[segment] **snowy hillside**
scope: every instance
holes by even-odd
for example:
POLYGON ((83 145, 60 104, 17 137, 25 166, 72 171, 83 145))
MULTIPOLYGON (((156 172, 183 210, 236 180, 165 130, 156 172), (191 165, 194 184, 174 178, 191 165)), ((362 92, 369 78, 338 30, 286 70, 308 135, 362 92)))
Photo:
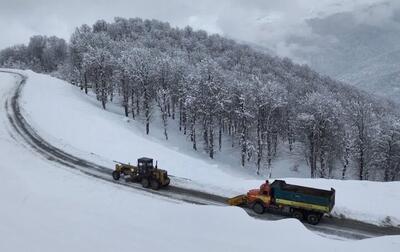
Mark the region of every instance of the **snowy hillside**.
MULTIPOLYGON (((249 188, 257 188, 263 181, 262 177, 257 177, 241 172, 237 168, 199 156, 194 152, 183 152, 178 148, 171 148, 167 142, 154 137, 144 135, 138 123, 132 120, 127 120, 120 114, 103 110, 96 99, 85 95, 77 88, 63 81, 31 72, 26 72, 29 78, 22 95, 23 112, 31 125, 47 140, 59 147, 69 152, 112 168, 113 164, 112 160, 119 160, 125 162, 135 162, 136 158, 143 156, 149 156, 158 160, 159 166, 166 169, 175 177, 172 182, 182 186, 219 194, 229 196, 246 192, 249 188)), ((315 179, 289 179, 285 178, 288 182, 328 189, 332 187, 336 189, 337 193, 334 215, 346 217, 372 223, 388 225, 400 225, 400 216, 397 203, 400 199, 400 195, 396 193, 400 186, 400 182, 385 183, 361 181, 346 181, 315 179)))
MULTIPOLYGON (((240 209, 228 207, 202 206, 187 204, 153 196, 133 190, 99 181, 45 161, 32 150, 21 145, 20 140, 7 122, 3 105, 0 109, 3 124, 0 130, 0 157, 2 161, 0 168, 0 177, 5 178, 0 185, 0 197, 2 201, 0 212, 0 251, 130 251, 135 250, 158 251, 244 251, 259 249, 259 244, 253 240, 275 241, 269 244, 270 249, 289 251, 296 249, 311 251, 320 251, 320 246, 329 246, 332 250, 349 251, 353 250, 375 251, 384 247, 386 251, 397 251, 400 246, 399 237, 385 237, 353 242, 344 242, 327 239, 311 233, 295 220, 272 221, 268 222, 252 219, 240 209), (284 242, 281 233, 286 233, 292 242, 284 242), (128 238, 121 240, 121 234, 128 238)), ((43 101, 47 100, 42 92, 49 94, 62 87, 62 83, 50 78, 30 73, 30 80, 27 87, 40 85, 41 90, 32 96, 41 95, 43 101)), ((18 77, 0 73, 0 98, 3 104, 13 93, 18 77)), ((57 120, 48 115, 49 125, 57 120)), ((79 99, 71 88, 71 96, 79 99)), ((67 124, 65 131, 69 129, 67 124)))
MULTIPOLYGON (((397 251, 400 246, 399 237, 385 237, 353 242, 336 241, 320 237, 311 233, 295 220, 272 221, 268 222, 252 219, 240 209, 229 207, 199 206, 167 200, 121 187, 102 182, 45 161, 32 150, 23 147, 5 119, 4 106, 0 110, 3 118, 0 133, 0 156, 2 163, 0 174, 2 178, 7 178, 0 185, 0 197, 4 203, 0 209, 0 251, 130 251, 135 250, 158 251, 246 251, 259 249, 259 244, 253 240, 274 241, 269 243, 269 249, 288 251, 295 250, 320 251, 321 246, 329 246, 332 250, 349 251, 353 250, 374 251, 385 248, 385 251, 397 251), (282 237, 283 232, 290 238, 291 242, 286 242, 282 237), (121 241, 121 234, 128 238, 121 241)), ((50 100, 48 95, 62 88, 69 89, 71 98, 81 100, 86 104, 81 111, 92 108, 92 112, 99 110, 94 104, 87 103, 70 87, 61 82, 47 77, 29 73, 30 78, 24 94, 26 105, 31 108, 29 104, 40 96, 43 102, 42 114, 50 113, 51 109, 43 110, 50 100), (32 86, 40 87, 37 92, 28 94, 32 86)), ((18 77, 0 73, 0 95, 2 104, 13 93, 18 77)), ((54 125, 58 119, 58 126, 68 121, 78 122, 77 118, 47 114, 47 125, 54 125)), ((63 134, 58 136, 59 142, 68 141, 63 134)), ((115 119, 111 124, 116 125, 125 123, 115 119)), ((64 127, 66 133, 72 128, 67 123, 64 127)), ((68 97, 59 96, 60 105, 68 97)), ((96 113, 104 122, 108 121, 103 118, 104 113, 96 113)), ((99 134, 99 145, 103 139, 99 134)))

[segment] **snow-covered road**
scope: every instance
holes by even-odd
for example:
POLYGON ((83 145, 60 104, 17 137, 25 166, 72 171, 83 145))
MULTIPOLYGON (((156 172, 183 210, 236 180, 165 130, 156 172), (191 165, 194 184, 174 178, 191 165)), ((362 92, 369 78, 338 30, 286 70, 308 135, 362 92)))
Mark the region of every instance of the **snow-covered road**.
MULTIPOLYGON (((59 167, 67 167, 77 169, 86 173, 90 170, 89 174, 93 176, 100 177, 104 179, 108 179, 104 175, 109 176, 109 173, 102 171, 102 167, 91 162, 83 160, 65 153, 61 150, 57 151, 57 148, 51 145, 43 148, 47 143, 37 135, 31 134, 34 133, 33 129, 26 131, 30 124, 21 126, 25 126, 25 129, 19 125, 24 118, 18 118, 18 107, 12 107, 14 106, 18 106, 18 95, 15 97, 15 90, 17 90, 16 94, 18 94, 18 90, 16 85, 11 82, 19 81, 17 76, 7 75, 5 82, 7 82, 2 87, 2 99, 0 102, 6 105, 1 109, 1 113, 3 116, 3 122, 4 126, 0 136, 1 136, 2 148, 6 150, 3 155, 2 159, 10 161, 4 163, 8 169, 2 167, 2 172, 5 172, 6 175, 10 175, 10 177, 23 174, 22 171, 28 167, 25 165, 21 165, 20 157, 28 159, 29 167, 30 168, 28 175, 36 174, 36 169, 38 169, 37 173, 44 172, 34 164, 36 163, 40 163, 47 168, 54 165, 54 161, 59 167), (11 158, 18 163, 13 166, 25 168, 16 171, 16 174, 13 174, 14 169, 9 169, 10 165, 8 165, 12 162, 11 158), (38 152, 42 158, 43 157, 53 162, 44 162, 41 160, 34 160, 39 158, 38 152), (21 146, 15 145, 16 141, 21 144, 20 140, 25 140, 21 143, 28 148, 21 148, 21 146), (86 171, 85 168, 91 168, 86 171), (83 164, 82 161, 88 162, 83 164), (53 149, 53 151, 49 151, 49 149, 53 149), (93 164, 93 168, 89 166, 93 164), (14 97, 14 100, 9 98, 14 97), (14 156, 10 154, 15 153, 14 156), (17 156, 15 154, 18 153, 17 156)), ((329 222, 325 227, 322 225, 313 231, 320 232, 331 235, 335 237, 345 236, 349 238, 365 238, 385 234, 385 230, 371 225, 371 230, 357 230, 357 228, 346 227, 340 228, 329 222), (327 232, 328 229, 332 231, 327 232)), ((167 191, 164 196, 166 196, 173 199, 184 200, 201 204, 220 204, 224 199, 224 197, 212 199, 207 198, 207 194, 201 195, 191 195, 186 193, 184 190, 182 194, 167 191)), ((237 221, 242 221, 243 217, 238 218, 237 216, 229 218, 230 212, 243 212, 235 208, 225 208, 218 207, 209 207, 213 209, 219 209, 215 212, 222 212, 220 213, 227 216, 223 218, 230 222, 233 218, 237 221), (225 214, 224 211, 228 211, 225 214)), ((273 222, 275 226, 282 222, 282 226, 289 225, 299 226, 296 220, 287 220, 283 221, 273 222)), ((149 198, 148 196, 153 196, 149 199, 155 198, 153 192, 145 192, 141 191, 139 195, 141 198, 143 194, 149 198)), ((108 188, 114 188, 109 185, 107 186, 102 183, 100 183, 89 180, 89 184, 93 183, 108 188)), ((72 175, 63 171, 61 172, 61 178, 71 176, 75 176, 75 174, 72 175)), ((394 239, 395 242, 391 244, 396 248, 398 248, 398 239, 394 239)), ((157 203, 160 201, 159 195, 155 195, 157 203)), ((215 227, 211 223, 208 228, 212 229, 215 227)), ((2 209, 1 211, 5 211, 5 217, 8 213, 7 210, 2 209)), ((205 208, 198 207, 199 211, 200 210, 205 208)), ((267 222, 267 225, 271 225, 271 222, 267 222)), ((1 233, 6 230, 0 229, 1 233)), ((120 186, 117 185, 118 189, 121 190, 120 186)), ((110 191, 114 191, 116 189, 110 189, 110 191)), ((46 178, 41 178, 42 180, 46 180, 46 178)), ((86 179, 77 179, 81 181, 86 179)), ((389 238, 380 238, 384 240, 389 238)), ((10 188, 12 187, 12 183, 8 183, 11 185, 10 188)), ((106 189, 102 189, 101 191, 108 190, 106 189)), ((196 207, 194 206, 190 206, 189 208, 196 207)), ((24 211, 24 209, 20 209, 20 211, 24 211)), ((274 217, 270 217, 266 217, 274 219, 274 217)), ((15 223, 19 223, 17 219, 15 223)), ((220 239, 224 240, 227 238, 222 238, 220 239)), ((7 198, 12 200, 12 197, 7 198)), ((43 216, 38 215, 43 218, 45 217, 43 216)), ((107 194, 111 196, 111 193, 107 194)), ((244 221, 246 224, 247 220, 244 221)), ((113 210, 118 210, 118 208, 113 210)), ((30 224, 28 220, 28 225, 30 224)), ((352 245, 348 247, 354 246, 352 245)))

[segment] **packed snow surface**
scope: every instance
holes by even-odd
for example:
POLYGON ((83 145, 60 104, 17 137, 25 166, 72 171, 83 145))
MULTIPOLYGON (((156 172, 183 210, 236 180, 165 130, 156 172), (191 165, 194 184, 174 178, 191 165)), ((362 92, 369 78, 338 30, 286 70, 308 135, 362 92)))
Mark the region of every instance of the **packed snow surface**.
MULTIPOLYGON (((398 251, 400 247, 400 236, 375 238, 359 241, 340 241, 327 239, 311 233, 299 222, 293 219, 274 221, 262 221, 251 218, 239 208, 210 206, 198 206, 166 199, 88 177, 67 168, 57 167, 52 163, 40 158, 40 155, 20 144, 18 138, 7 123, 3 105, 0 110, 3 125, 0 129, 0 176, 4 178, 0 184, 0 198, 2 202, 0 209, 0 251, 169 251, 253 251, 261 249, 259 241, 268 244, 269 250, 290 251, 320 251, 322 246, 327 251, 398 251), (15 139, 11 138, 10 133, 14 135, 15 139)), ((39 108, 47 117, 34 117, 33 110, 29 112, 39 125, 41 119, 48 119, 41 129, 63 127, 66 135, 58 135, 60 141, 76 141, 77 137, 65 138, 69 131, 71 120, 82 125, 81 117, 62 119, 73 115, 72 111, 93 112, 100 118, 95 122, 108 124, 106 113, 96 112, 96 107, 79 98, 80 94, 73 89, 56 80, 44 76, 28 73, 30 77, 24 97, 26 105, 32 106, 36 98, 41 95, 43 104, 39 108), (65 106, 70 97, 77 100, 62 109, 66 113, 49 114, 53 109, 46 110, 48 102, 54 101, 51 107, 65 106), (63 93, 58 97, 54 97, 60 89, 72 93, 63 93), (81 109, 72 105, 76 103, 81 104, 81 109)), ((10 96, 16 84, 16 78, 11 75, 0 73, 0 102, 4 104, 6 98, 10 96)), ((119 120, 115 120, 116 129, 127 127, 119 120)), ((104 141, 101 136, 106 134, 99 134, 98 141, 104 141)), ((219 168, 210 166, 211 171, 219 168)), ((88 147, 96 145, 88 142, 88 147)), ((131 132, 127 135, 135 135, 131 132)))
MULTIPOLYGON (((243 193, 252 188, 257 188, 263 181, 262 177, 252 177, 248 174, 238 172, 238 168, 207 159, 178 147, 171 148, 167 142, 154 137, 145 135, 136 121, 124 117, 111 111, 104 111, 99 103, 93 97, 85 95, 77 88, 63 81, 43 75, 27 71, 28 79, 26 87, 24 87, 21 101, 24 113, 30 124, 47 140, 53 144, 71 153, 108 166, 112 169, 113 165, 112 160, 119 160, 125 162, 134 162, 138 157, 145 156, 156 158, 160 167, 167 169, 169 173, 175 176, 173 183, 183 186, 227 196, 232 196, 243 193)), ((399 209, 400 195, 400 182, 383 183, 379 182, 330 180, 320 179, 283 178, 289 183, 326 189, 335 188, 336 192, 336 203, 333 214, 372 223, 383 225, 400 225, 400 213, 399 209)))

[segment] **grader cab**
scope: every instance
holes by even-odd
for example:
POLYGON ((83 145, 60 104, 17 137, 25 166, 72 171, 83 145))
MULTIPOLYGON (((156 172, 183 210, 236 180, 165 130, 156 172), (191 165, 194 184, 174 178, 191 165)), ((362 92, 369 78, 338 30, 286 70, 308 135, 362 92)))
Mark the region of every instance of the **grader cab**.
POLYGON ((112 174, 114 180, 119 180, 123 176, 127 182, 140 182, 144 188, 151 188, 157 191, 159 188, 168 186, 170 182, 167 171, 166 170, 158 169, 157 164, 154 167, 153 163, 153 159, 144 157, 137 160, 137 166, 122 163, 118 162, 115 167, 115 169, 112 174))

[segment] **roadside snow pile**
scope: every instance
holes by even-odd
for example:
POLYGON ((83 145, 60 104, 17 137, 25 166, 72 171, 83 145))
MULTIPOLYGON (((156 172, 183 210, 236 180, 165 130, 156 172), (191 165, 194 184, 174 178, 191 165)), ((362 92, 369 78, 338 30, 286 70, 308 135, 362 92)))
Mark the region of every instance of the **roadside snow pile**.
MULTIPOLYGON (((54 167, 54 163, 46 162, 32 151, 24 147, 10 136, 11 129, 6 120, 2 119, 0 130, 0 177, 5 179, 0 184, 0 251, 36 251, 40 252, 55 251, 167 251, 257 251, 266 244, 269 250, 290 251, 320 251, 322 247, 331 251, 398 251, 400 247, 400 236, 392 236, 346 242, 327 239, 312 233, 296 220, 290 219, 278 221, 261 221, 251 218, 239 208, 210 206, 199 206, 178 202, 84 176, 67 168, 54 167)), ((14 78, 0 73, 0 103, 4 104, 5 100, 15 86, 14 78)), ((1 105, 0 114, 5 119, 7 113, 1 105)), ((44 95, 51 94, 45 91, 44 95)))
MULTIPOLYGON (((23 112, 31 125, 38 130, 39 134, 54 145, 75 155, 106 165, 112 169, 113 165, 112 160, 119 160, 125 162, 135 162, 136 158, 143 156, 153 157, 158 160, 159 166, 168 170, 170 174, 177 176, 173 181, 175 184, 227 196, 244 193, 249 189, 258 187, 263 181, 258 178, 243 178, 242 174, 230 173, 228 169, 212 161, 186 154, 177 149, 171 148, 166 144, 142 133, 135 125, 136 121, 128 120, 115 113, 104 111, 95 99, 84 94, 77 88, 57 79, 27 71, 26 73, 29 77, 21 99, 23 112)), ((302 185, 328 189, 332 187, 336 189, 336 204, 333 214, 362 221, 383 225, 400 225, 400 213, 399 209, 400 195, 400 182, 384 183, 360 181, 346 181, 315 179, 284 179, 288 182, 302 185)))

